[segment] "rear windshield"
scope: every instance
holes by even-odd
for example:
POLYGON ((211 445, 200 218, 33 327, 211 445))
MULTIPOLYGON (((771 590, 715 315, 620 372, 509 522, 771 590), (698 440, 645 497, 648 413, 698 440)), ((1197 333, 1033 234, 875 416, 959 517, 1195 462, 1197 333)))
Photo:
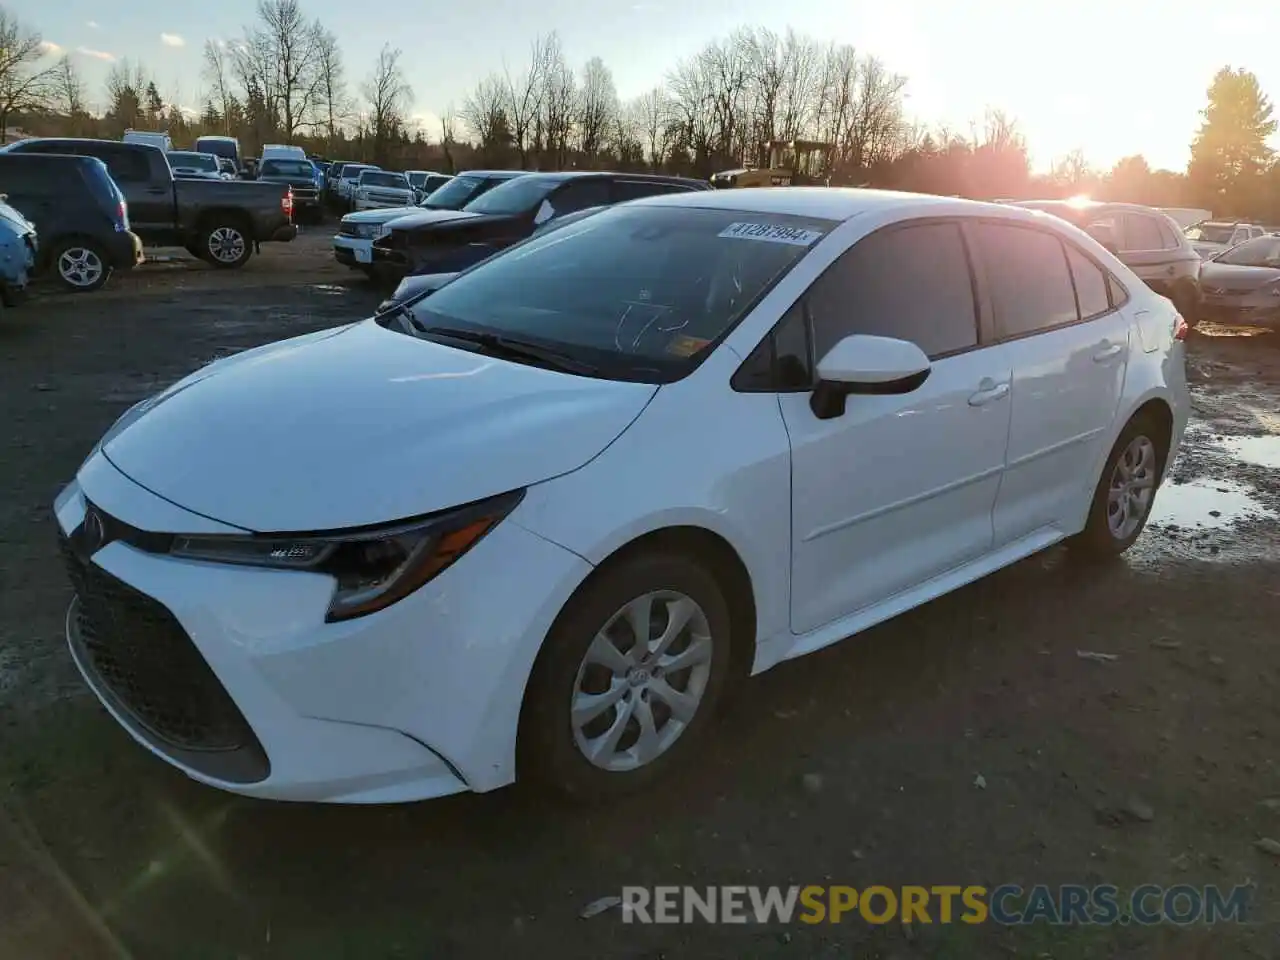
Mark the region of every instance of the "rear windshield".
POLYGON ((195 144, 198 151, 213 154, 234 161, 237 157, 236 143, 225 140, 198 139, 195 144))
POLYGON ((259 173, 263 176, 281 176, 314 178, 315 170, 309 162, 298 160, 265 160, 261 165, 259 173))
POLYGON ((171 167, 175 169, 186 168, 209 172, 219 172, 218 158, 212 154, 192 152, 169 152, 167 156, 171 167))
POLYGON ((366 171, 361 174, 359 181, 362 186, 369 186, 395 188, 404 189, 408 183, 402 174, 371 171, 366 171))

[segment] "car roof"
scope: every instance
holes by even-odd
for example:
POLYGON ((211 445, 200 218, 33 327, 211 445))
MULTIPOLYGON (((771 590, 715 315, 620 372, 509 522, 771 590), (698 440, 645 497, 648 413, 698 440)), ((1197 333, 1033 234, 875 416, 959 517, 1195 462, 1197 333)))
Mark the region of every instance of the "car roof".
POLYGON ((0 150, 0 157, 9 160, 17 160, 23 163, 39 163, 51 161, 67 164, 91 165, 103 163, 98 158, 79 154, 31 153, 19 151, 0 150))
POLYGON ((659 195, 630 202, 636 204, 731 210, 752 213, 804 216, 840 221, 864 214, 897 210, 914 213, 976 215, 987 213, 1006 218, 1036 220, 1039 216, 1032 210, 957 198, 893 191, 852 188, 810 187, 774 187, 695 191, 659 195))
POLYGON ((609 171, 518 171, 517 176, 521 173, 547 181, 565 181, 575 179, 604 178, 614 178, 638 181, 692 185, 707 187, 707 181, 677 176, 609 171))
POLYGON ((1130 211, 1165 217, 1169 215, 1158 208, 1145 205, 1116 201, 1049 199, 1031 199, 1003 201, 1011 205, 1039 209, 1051 209, 1056 210, 1065 208, 1082 212, 1094 212, 1104 210, 1130 211))
POLYGON ((528 174, 530 171, 493 170, 485 169, 470 169, 461 171, 455 176, 469 176, 486 178, 507 179, 528 174))

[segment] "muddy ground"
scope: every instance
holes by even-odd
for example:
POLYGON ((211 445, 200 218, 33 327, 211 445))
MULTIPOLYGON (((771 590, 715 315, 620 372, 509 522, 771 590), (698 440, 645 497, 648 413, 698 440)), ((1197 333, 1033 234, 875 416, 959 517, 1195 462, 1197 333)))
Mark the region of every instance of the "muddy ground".
POLYGON ((63 646, 62 623, 70 592, 56 557, 49 503, 102 431, 129 404, 218 355, 366 315, 379 295, 327 259, 325 231, 313 230, 292 247, 274 247, 234 275, 186 263, 150 265, 90 297, 40 296, 0 326, 0 420, 5 426, 0 496, 0 958, 622 957, 627 958, 1278 957, 1280 860, 1254 846, 1280 829, 1280 769, 1280 335, 1207 327, 1189 346, 1197 416, 1157 507, 1159 516, 1125 560, 1090 570, 1058 551, 1027 561, 845 643, 752 680, 736 709, 722 719, 706 762, 649 795, 590 811, 546 807, 520 789, 394 808, 348 809, 269 804, 228 797, 190 782, 134 745, 82 688, 63 646), (629 884, 1060 884, 1256 884, 1252 923, 1211 928, 916 926, 626 926, 615 909, 581 920, 582 907, 629 884), (1112 654, 1113 660, 1081 659, 1077 651, 1112 654))

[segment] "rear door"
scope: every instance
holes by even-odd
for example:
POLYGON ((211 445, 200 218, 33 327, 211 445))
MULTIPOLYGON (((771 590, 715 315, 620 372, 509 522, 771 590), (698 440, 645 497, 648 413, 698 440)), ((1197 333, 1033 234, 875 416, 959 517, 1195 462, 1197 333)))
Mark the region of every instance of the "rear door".
POLYGON ((1097 481, 1095 470, 1107 444, 1122 391, 1130 343, 1130 325, 1119 305, 1121 286, 1111 284, 1103 268, 1075 245, 1063 241, 1056 233, 1031 225, 987 220, 966 225, 992 305, 996 337, 1005 345, 1012 370, 1012 409, 1006 461, 994 513, 994 542, 997 549, 1027 536, 1073 532, 1097 481))
POLYGON ((1122 261, 1146 283, 1162 295, 1169 295, 1172 291, 1171 285, 1178 275, 1183 253, 1181 245, 1170 229, 1159 219, 1153 216, 1130 211, 1122 215, 1120 252, 1122 261))

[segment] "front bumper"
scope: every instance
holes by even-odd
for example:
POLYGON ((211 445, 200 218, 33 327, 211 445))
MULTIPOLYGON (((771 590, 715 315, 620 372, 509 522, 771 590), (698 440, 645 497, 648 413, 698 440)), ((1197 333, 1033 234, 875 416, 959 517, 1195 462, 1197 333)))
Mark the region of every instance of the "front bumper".
MULTIPOLYGON (((163 644, 188 644, 251 732, 236 742, 240 760, 228 757, 230 740, 192 745, 189 737, 175 735, 142 679, 121 676, 117 663, 105 669, 86 652, 91 643, 132 643, 155 626, 134 614, 113 636, 86 637, 75 604, 68 616, 68 642, 82 675, 110 713, 141 745, 198 781, 239 794, 272 799, 353 803, 401 802, 502 786, 514 779, 516 736, 523 688, 543 638, 565 600, 590 569, 585 560, 525 530, 510 516, 456 564, 417 592, 379 613, 342 623, 324 623, 332 583, 327 576, 181 560, 114 539, 84 559, 94 576, 169 623, 163 644), (504 602, 494 604, 494 591, 500 583, 504 602)), ((174 506, 126 479, 100 452, 93 455, 55 503, 61 535, 77 538, 90 502, 102 513, 142 530, 229 532, 228 528, 174 506)), ((168 649, 157 643, 145 663, 147 673, 168 649)), ((219 723, 234 728, 234 715, 224 707, 219 723)), ((198 670, 187 657, 183 683, 198 670)))
POLYGON ((345 265, 355 267, 371 265, 373 261, 372 250, 373 239, 353 237, 340 234, 333 236, 333 247, 335 259, 345 265))

